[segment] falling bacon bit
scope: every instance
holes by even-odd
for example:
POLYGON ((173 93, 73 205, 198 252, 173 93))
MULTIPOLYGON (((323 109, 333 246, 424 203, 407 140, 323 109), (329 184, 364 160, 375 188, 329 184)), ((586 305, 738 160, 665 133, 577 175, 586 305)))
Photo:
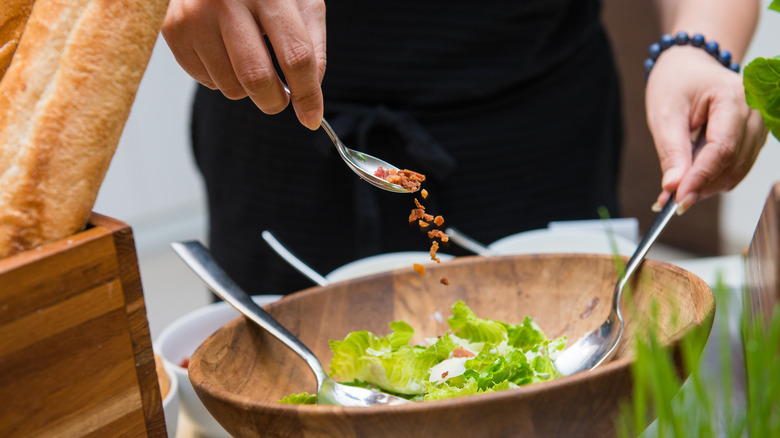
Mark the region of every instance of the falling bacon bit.
POLYGON ((445 277, 441 277, 440 279, 440 283, 446 286, 448 286, 450 284, 448 279, 445 277))
POLYGON ((426 199, 428 195, 428 191, 426 189, 422 189, 421 191, 421 195, 423 199, 426 199))
POLYGON ((437 237, 441 239, 442 242, 446 242, 449 240, 449 236, 445 233, 440 230, 436 229, 435 229, 428 231, 428 237, 432 239, 437 237))
POLYGON ((415 204, 418 209, 425 210, 425 207, 421 204, 417 198, 414 198, 414 200, 415 204))
POLYGON ((444 218, 440 215, 435 217, 434 222, 437 226, 441 226, 444 222, 444 218))
POLYGON ((425 274, 425 269, 423 265, 421 264, 414 263, 413 265, 413 269, 421 275, 424 276, 425 274))
POLYGON ((444 371, 446 372, 442 373, 441 378, 443 379, 447 378, 446 377, 449 373, 449 371, 444 371))
POLYGON ((431 260, 435 261, 440 264, 440 260, 436 255, 439 248, 438 242, 434 241, 431 246, 430 251, 431 260))
POLYGON ((423 209, 415 208, 417 209, 412 209, 409 219, 410 223, 415 221, 416 220, 425 218, 425 214, 423 209))
POLYGON ((434 220, 434 216, 426 213, 423 218, 425 220, 428 222, 432 222, 434 220))
POLYGON ((419 220, 418 223, 421 228, 425 228, 429 226, 429 223, 423 220, 419 220))
POLYGON ((457 358, 470 357, 475 357, 475 354, 468 350, 462 347, 459 347, 452 351, 453 357, 457 358))

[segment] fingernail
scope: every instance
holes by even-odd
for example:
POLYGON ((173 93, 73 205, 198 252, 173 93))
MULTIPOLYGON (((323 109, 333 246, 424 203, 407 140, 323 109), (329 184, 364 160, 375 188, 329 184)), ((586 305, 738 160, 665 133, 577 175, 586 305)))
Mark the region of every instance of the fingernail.
POLYGON ((662 187, 666 187, 668 185, 672 184, 680 179, 682 175, 682 169, 677 167, 673 167, 665 172, 662 178, 662 187))
POLYGON ((679 203, 676 212, 677 215, 681 215, 685 213, 695 202, 697 198, 696 194, 691 193, 687 195, 681 203, 679 203))
POLYGON ((305 126, 311 130, 317 130, 321 126, 322 116, 320 112, 316 110, 312 110, 303 114, 303 122, 305 126))
POLYGON ((661 203, 656 201, 651 207, 651 210, 656 213, 657 213, 661 211, 663 206, 662 205, 661 203))

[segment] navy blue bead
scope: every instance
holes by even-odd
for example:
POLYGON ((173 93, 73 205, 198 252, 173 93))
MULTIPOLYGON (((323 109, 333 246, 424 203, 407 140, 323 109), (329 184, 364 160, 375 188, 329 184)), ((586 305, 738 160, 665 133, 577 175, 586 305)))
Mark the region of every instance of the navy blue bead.
POLYGON ((662 35, 659 42, 662 49, 663 50, 664 50, 670 47, 674 44, 675 40, 670 34, 666 34, 662 35))
POLYGON ((717 42, 713 41, 709 41, 711 42, 706 43, 704 47, 706 52, 712 55, 717 55, 719 50, 719 46, 717 42))
POLYGON ((675 44, 679 45, 683 45, 687 44, 689 40, 689 35, 685 32, 678 32, 675 37, 675 44))
POLYGON ((739 73, 740 67, 739 63, 733 62, 727 67, 731 70, 735 72, 739 73))
POLYGON ((653 67, 655 63, 656 62, 652 59, 648 58, 644 60, 644 67, 647 72, 649 72, 653 67))
POLYGON ((662 51, 661 47, 659 43, 654 43, 650 45, 648 50, 650 58, 653 60, 657 59, 660 54, 662 51))
POLYGON ((726 50, 721 50, 718 55, 718 59, 724 66, 728 66, 731 62, 731 60, 732 56, 730 52, 726 50))
POLYGON ((692 46, 697 47, 702 47, 705 43, 705 39, 703 35, 699 33, 692 35, 691 40, 691 42, 690 40, 692 46))

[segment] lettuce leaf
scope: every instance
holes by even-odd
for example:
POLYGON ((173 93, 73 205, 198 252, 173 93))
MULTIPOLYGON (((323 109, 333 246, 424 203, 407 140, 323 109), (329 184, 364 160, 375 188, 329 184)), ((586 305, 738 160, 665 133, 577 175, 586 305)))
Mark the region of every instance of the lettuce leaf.
POLYGON ((280 403, 295 404, 316 404, 316 395, 311 395, 306 392, 303 392, 298 394, 291 394, 279 400, 280 403))

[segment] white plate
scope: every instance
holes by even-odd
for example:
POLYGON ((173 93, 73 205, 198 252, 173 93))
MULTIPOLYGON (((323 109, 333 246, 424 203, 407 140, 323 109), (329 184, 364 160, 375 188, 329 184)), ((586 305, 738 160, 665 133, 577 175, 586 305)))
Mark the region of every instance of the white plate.
MULTIPOLYGON (((498 254, 562 253, 614 254, 613 252, 608 235, 602 232, 588 231, 562 230, 552 231, 548 229, 539 229, 520 233, 508 236, 498 240, 489 245, 488 248, 498 254)), ((619 254, 629 256, 635 251, 637 243, 621 235, 614 235, 619 254)))
MULTIPOLYGON (((230 438, 230 436, 208 412, 196 394, 189 380, 186 368, 179 366, 183 359, 188 359, 205 339, 227 323, 239 317, 240 313, 229 304, 225 302, 219 302, 202 307, 177 319, 164 329, 155 341, 155 348, 167 369, 172 371, 178 384, 179 402, 181 412, 187 416, 196 432, 202 435, 212 438, 230 438)), ((278 300, 281 295, 262 295, 253 297, 257 304, 262 306, 278 300)))
MULTIPOLYGON (((330 282, 336 282, 365 276, 401 268, 408 267, 411 271, 413 263, 424 264, 437 263, 431 259, 429 252, 415 251, 408 252, 398 252, 382 254, 361 259, 351 262, 336 269, 325 276, 330 282)), ((452 255, 438 253, 437 255, 442 262, 452 259, 452 255)))

